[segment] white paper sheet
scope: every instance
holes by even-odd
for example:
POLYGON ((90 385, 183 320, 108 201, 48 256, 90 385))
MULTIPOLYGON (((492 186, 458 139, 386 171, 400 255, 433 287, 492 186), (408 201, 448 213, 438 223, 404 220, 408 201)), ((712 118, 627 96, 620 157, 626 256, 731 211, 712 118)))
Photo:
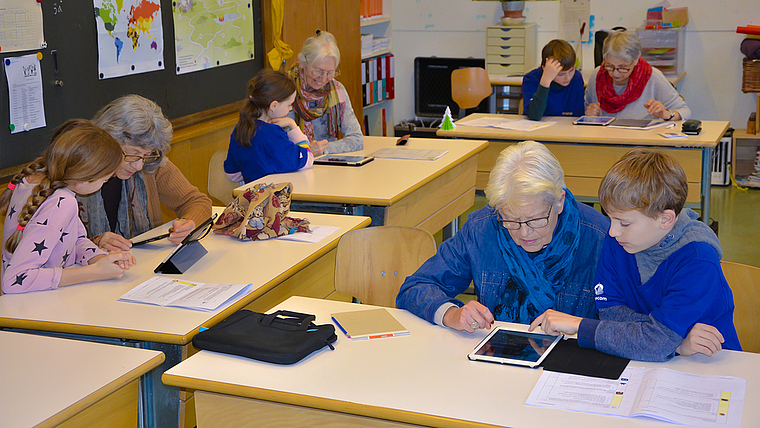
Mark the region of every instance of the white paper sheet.
POLYGON ((628 367, 618 380, 612 380, 544 371, 525 404, 534 406, 629 417, 645 417, 702 428, 740 428, 747 380, 738 377, 698 375, 662 368, 648 370, 642 367, 628 367))
POLYGON ((8 57, 3 60, 8 83, 9 95, 10 129, 12 134, 46 126, 40 63, 37 54, 15 57, 8 57))
POLYGON ((588 42, 590 33, 589 29, 590 13, 590 0, 560 0, 559 38, 565 40, 572 42, 576 42, 580 40, 584 42, 588 42), (582 37, 580 31, 582 27, 584 30, 582 37))
POLYGON ((522 131, 531 131, 555 125, 558 122, 550 121, 533 121, 525 119, 508 119, 497 117, 482 117, 464 122, 459 122, 459 124, 465 126, 488 127, 493 127, 503 129, 522 131))
POLYGON ((327 226, 309 225, 311 232, 307 233, 305 232, 301 232, 285 235, 275 239, 282 240, 312 243, 317 243, 341 229, 339 226, 327 226))
MULTIPOLYGON (((19 51, 40 49, 44 47, 44 38, 42 12, 41 2, 26 0, 3 0, 0 10, 0 52, 6 53, 19 51)), ((58 10, 54 7, 54 14, 58 10)))
POLYGON ((387 148, 382 148, 369 155, 378 158, 393 159, 416 160, 436 160, 448 153, 448 150, 432 150, 418 149, 394 148, 385 147, 387 148))
POLYGON ((158 305, 206 311, 214 311, 226 303, 232 301, 234 297, 245 294, 251 290, 251 284, 219 284, 201 283, 156 276, 142 283, 119 298, 120 301, 158 305))

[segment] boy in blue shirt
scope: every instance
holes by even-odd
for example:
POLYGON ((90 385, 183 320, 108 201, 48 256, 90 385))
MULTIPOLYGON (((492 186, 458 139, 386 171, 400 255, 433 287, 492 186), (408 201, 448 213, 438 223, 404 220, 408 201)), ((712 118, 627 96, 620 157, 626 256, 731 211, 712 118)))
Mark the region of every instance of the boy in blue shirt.
POLYGON ((675 354, 688 355, 699 353, 711 355, 721 349, 741 350, 733 320, 734 300, 720 265, 722 250, 716 235, 708 226, 697 220, 697 214, 692 209, 683 209, 688 189, 684 171, 674 159, 662 153, 645 150, 633 150, 621 158, 606 174, 599 188, 600 203, 611 219, 609 235, 605 240, 596 273, 595 297, 599 320, 585 319, 549 310, 532 322, 530 330, 539 325, 549 334, 578 334, 578 345, 637 360, 662 361, 672 358, 675 354))
POLYGON ((575 69, 576 53, 567 41, 556 39, 549 42, 542 50, 542 58, 541 67, 534 69, 524 76, 522 86, 524 111, 526 116, 532 120, 539 120, 544 116, 582 116, 585 110, 584 101, 584 84, 581 72, 575 69))

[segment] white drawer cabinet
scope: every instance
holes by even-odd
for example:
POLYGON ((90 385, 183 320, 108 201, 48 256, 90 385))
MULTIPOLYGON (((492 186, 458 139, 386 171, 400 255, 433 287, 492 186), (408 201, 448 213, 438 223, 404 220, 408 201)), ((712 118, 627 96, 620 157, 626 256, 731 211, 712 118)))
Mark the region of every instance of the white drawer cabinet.
POLYGON ((537 56, 536 35, 537 26, 534 22, 519 26, 488 26, 486 33, 486 70, 491 74, 509 75, 526 73, 537 66, 536 60, 537 56))

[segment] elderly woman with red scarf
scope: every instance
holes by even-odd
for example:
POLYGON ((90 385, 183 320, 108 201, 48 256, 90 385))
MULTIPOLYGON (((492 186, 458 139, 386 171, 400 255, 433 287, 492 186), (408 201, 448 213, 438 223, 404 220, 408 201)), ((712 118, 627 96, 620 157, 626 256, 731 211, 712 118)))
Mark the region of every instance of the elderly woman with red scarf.
POLYGON ((316 36, 307 39, 298 57, 298 61, 290 71, 289 76, 296 84, 296 99, 293 105, 293 112, 288 116, 293 118, 308 138, 312 152, 315 156, 354 151, 363 149, 363 136, 360 125, 354 113, 345 87, 335 79, 340 73, 337 69, 340 62, 340 52, 333 34, 325 31, 318 31, 316 36))
POLYGON ((683 99, 660 71, 641 58, 641 42, 634 33, 626 31, 618 31, 611 34, 603 41, 603 64, 592 73, 585 93, 586 115, 597 116, 610 116, 629 119, 654 119, 675 120, 690 119, 691 111, 683 99))

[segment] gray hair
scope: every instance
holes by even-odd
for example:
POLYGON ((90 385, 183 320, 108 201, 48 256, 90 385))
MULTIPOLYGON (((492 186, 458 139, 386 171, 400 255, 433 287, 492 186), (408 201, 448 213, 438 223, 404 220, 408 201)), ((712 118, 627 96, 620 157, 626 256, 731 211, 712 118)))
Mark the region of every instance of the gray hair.
POLYGON ((640 57, 642 49, 641 42, 638 36, 634 33, 630 31, 616 31, 609 34, 605 39, 603 43, 603 59, 610 55, 628 62, 632 62, 636 60, 640 57))
POLYGON ((305 66, 306 63, 313 63, 326 57, 330 57, 334 58, 336 62, 336 67, 340 62, 340 54, 335 37, 330 33, 326 31, 319 31, 318 35, 308 38, 305 42, 298 56, 299 63, 305 66))
POLYGON ((558 209, 565 186, 563 171, 558 160, 544 145, 534 141, 524 141, 508 147, 501 152, 491 172, 485 192, 489 205, 501 212, 504 208, 513 209, 534 202, 536 198, 541 198, 558 209))
POLYGON ((161 165, 165 163, 166 155, 170 149, 171 145, 173 127, 162 111, 161 107, 151 100, 138 95, 130 94, 112 101, 94 115, 92 122, 97 126, 105 130, 122 145, 130 145, 161 153, 161 158, 157 161, 144 165, 144 171, 153 172, 161 165))

